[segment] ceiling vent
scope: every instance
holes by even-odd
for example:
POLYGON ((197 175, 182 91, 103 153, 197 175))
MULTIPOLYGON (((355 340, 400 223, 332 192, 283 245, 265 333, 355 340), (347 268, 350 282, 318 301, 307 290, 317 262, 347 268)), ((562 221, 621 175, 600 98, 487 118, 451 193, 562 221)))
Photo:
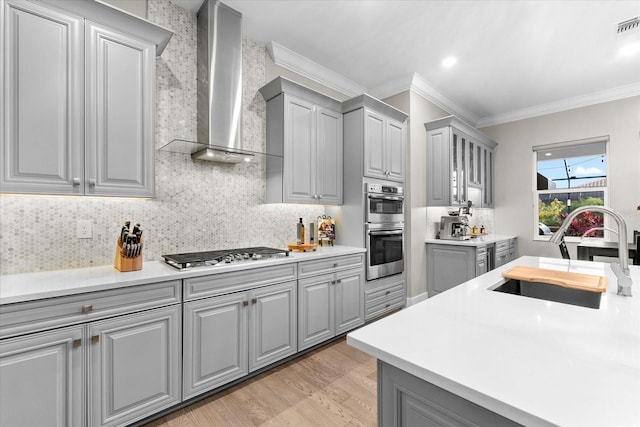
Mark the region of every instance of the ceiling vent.
POLYGON ((630 31, 639 29, 640 27, 640 17, 636 17, 631 19, 621 22, 617 24, 617 34, 622 34, 630 31))

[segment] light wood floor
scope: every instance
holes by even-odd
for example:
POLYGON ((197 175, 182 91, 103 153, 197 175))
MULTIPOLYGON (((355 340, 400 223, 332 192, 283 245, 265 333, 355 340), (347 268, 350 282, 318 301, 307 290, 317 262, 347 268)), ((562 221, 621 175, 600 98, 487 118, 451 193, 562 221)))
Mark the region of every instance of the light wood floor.
POLYGON ((146 425, 145 427, 262 426, 294 426, 298 427, 315 426, 323 427, 334 426, 375 426, 377 421, 376 394, 376 359, 346 344, 344 338, 268 371, 216 395, 187 407, 146 425))

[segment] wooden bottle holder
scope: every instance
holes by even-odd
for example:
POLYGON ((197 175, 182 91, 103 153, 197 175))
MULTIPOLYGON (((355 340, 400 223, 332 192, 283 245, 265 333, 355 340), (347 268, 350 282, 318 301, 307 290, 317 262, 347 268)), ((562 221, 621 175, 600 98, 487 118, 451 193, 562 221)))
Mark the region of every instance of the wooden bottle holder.
MULTIPOLYGON (((114 267, 118 270, 122 272, 133 271, 141 270, 143 262, 142 259, 142 249, 138 256, 130 258, 122 255, 122 241, 118 238, 116 249, 114 264, 114 267)), ((143 243, 143 241, 140 242, 143 243)))

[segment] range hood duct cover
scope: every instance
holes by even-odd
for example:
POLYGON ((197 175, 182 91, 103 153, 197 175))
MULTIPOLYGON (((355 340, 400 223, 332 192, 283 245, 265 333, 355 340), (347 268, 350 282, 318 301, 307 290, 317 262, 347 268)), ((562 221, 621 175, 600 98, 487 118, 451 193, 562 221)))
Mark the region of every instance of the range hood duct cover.
POLYGON ((243 151, 241 145, 242 77, 242 14, 216 0, 205 0, 198 13, 197 21, 197 134, 199 142, 208 146, 192 154, 192 158, 196 159, 235 163, 246 161, 253 154, 243 151))

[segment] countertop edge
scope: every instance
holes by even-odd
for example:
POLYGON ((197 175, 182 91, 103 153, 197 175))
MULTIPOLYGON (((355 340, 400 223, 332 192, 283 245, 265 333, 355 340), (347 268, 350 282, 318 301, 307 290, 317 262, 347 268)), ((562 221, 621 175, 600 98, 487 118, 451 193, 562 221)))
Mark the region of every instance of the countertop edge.
POLYGON ((161 261, 145 261, 142 270, 126 272, 120 272, 110 265, 73 269, 57 270, 0 276, 0 306, 5 305, 87 293, 169 281, 178 280, 272 266, 316 260, 338 256, 357 254, 366 252, 366 248, 343 246, 322 247, 315 251, 305 252, 290 252, 289 256, 279 258, 221 266, 199 267, 183 270, 178 270, 161 261))

